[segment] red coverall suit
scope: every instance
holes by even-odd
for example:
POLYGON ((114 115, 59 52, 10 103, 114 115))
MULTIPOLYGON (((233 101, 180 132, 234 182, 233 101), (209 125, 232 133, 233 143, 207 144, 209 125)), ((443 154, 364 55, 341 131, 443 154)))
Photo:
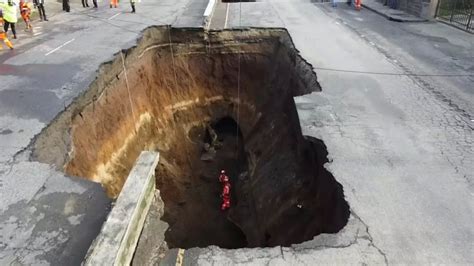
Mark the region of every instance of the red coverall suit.
POLYGON ((221 210, 223 211, 229 208, 230 208, 230 187, 231 187, 229 182, 225 182, 223 187, 222 196, 221 194, 222 200, 221 210))
POLYGON ((224 185, 225 182, 229 182, 229 178, 225 173, 224 171, 221 171, 221 173, 219 177, 219 182, 220 182, 224 185))

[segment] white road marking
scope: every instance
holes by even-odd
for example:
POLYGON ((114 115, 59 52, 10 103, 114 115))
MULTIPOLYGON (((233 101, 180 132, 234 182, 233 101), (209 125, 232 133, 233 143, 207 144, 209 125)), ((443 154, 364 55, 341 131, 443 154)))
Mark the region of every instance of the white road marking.
POLYGON ((227 28, 228 21, 229 9, 229 5, 231 4, 227 3, 226 11, 226 15, 225 20, 224 29, 227 28))
POLYGON ((37 36, 43 33, 41 32, 35 32, 34 31, 33 36, 37 36))
POLYGON ((56 48, 45 54, 45 56, 47 56, 55 52, 63 47, 68 44, 75 40, 75 38, 72 39, 68 41, 56 48))
POLYGON ((114 15, 107 19, 110 20, 111 20, 121 14, 122 13, 118 13, 114 15))

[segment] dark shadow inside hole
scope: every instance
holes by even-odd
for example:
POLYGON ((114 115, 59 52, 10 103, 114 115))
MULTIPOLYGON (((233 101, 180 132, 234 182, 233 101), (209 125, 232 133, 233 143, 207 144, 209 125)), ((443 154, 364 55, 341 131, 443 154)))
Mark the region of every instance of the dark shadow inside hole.
MULTIPOLYGON (((218 176, 221 169, 225 169, 230 177, 232 188, 238 187, 238 173, 245 171, 247 165, 242 135, 236 121, 229 117, 225 117, 215 122, 202 127, 197 127, 190 130, 193 141, 198 141, 199 135, 202 139, 194 145, 201 145, 199 153, 190 156, 193 165, 192 175, 184 178, 184 183, 175 180, 183 180, 183 178, 173 178, 173 173, 160 173, 157 186, 161 191, 161 196, 165 205, 163 220, 169 224, 170 228, 165 234, 165 238, 170 248, 177 247, 183 248, 204 247, 211 245, 217 245, 224 248, 241 248, 247 246, 246 238, 243 232, 233 223, 227 219, 228 211, 221 211, 220 207, 221 203, 220 195, 222 188, 218 180, 218 176)), ((233 188, 232 191, 232 205, 236 204, 239 200, 233 188)))

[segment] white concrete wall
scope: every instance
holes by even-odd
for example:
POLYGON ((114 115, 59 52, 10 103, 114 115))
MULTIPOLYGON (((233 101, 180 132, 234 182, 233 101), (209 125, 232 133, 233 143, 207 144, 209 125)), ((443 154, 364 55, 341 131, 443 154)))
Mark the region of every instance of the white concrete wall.
POLYGON ((155 188, 155 172, 159 159, 159 153, 144 151, 140 155, 131 171, 119 196, 115 204, 102 228, 100 233, 94 241, 89 250, 85 260, 84 265, 129 265, 131 261, 151 203, 152 202, 155 188))

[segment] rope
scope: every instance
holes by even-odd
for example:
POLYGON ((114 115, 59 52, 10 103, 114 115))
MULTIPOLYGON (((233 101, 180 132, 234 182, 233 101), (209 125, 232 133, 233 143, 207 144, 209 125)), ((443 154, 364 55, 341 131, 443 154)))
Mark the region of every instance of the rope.
POLYGON ((137 119, 134 110, 129 85, 127 72, 125 64, 124 56, 122 50, 120 51, 122 62, 123 70, 125 77, 126 85, 128 93, 129 99, 129 101, 133 118, 135 121, 134 127, 136 135, 138 133, 137 124, 136 125, 137 119))
MULTIPOLYGON (((175 86, 176 86, 175 90, 179 89, 178 88, 177 76, 175 67, 174 50, 173 52, 171 33, 172 29, 171 25, 172 24, 168 25, 168 31, 169 43, 170 51, 172 59, 172 66, 174 77, 175 86)), ((186 152, 186 158, 188 162, 188 163, 192 173, 193 171, 193 167, 192 162, 190 158, 190 153, 186 144, 184 144, 184 148, 186 152)), ((187 138, 183 129, 183 140, 184 142, 187 138)), ((174 124, 174 125, 176 129, 176 122, 173 114, 173 118, 172 120, 174 124)))
MULTIPOLYGON (((239 43, 238 58, 238 69, 237 86, 238 90, 237 101, 237 112, 236 117, 237 121, 236 136, 236 149, 237 149, 236 153, 238 156, 239 152, 239 138, 240 118, 240 88, 241 68, 241 52, 240 45, 239 43)), ((241 21, 242 7, 242 3, 240 0, 239 5, 239 29, 241 29, 241 21)))
POLYGON ((171 25, 169 25, 168 28, 169 29, 168 34, 169 40, 169 44, 172 60, 172 67, 174 75, 174 79, 176 88, 177 90, 178 85, 177 80, 177 76, 175 68, 175 65, 174 54, 172 46, 171 31, 171 25))

